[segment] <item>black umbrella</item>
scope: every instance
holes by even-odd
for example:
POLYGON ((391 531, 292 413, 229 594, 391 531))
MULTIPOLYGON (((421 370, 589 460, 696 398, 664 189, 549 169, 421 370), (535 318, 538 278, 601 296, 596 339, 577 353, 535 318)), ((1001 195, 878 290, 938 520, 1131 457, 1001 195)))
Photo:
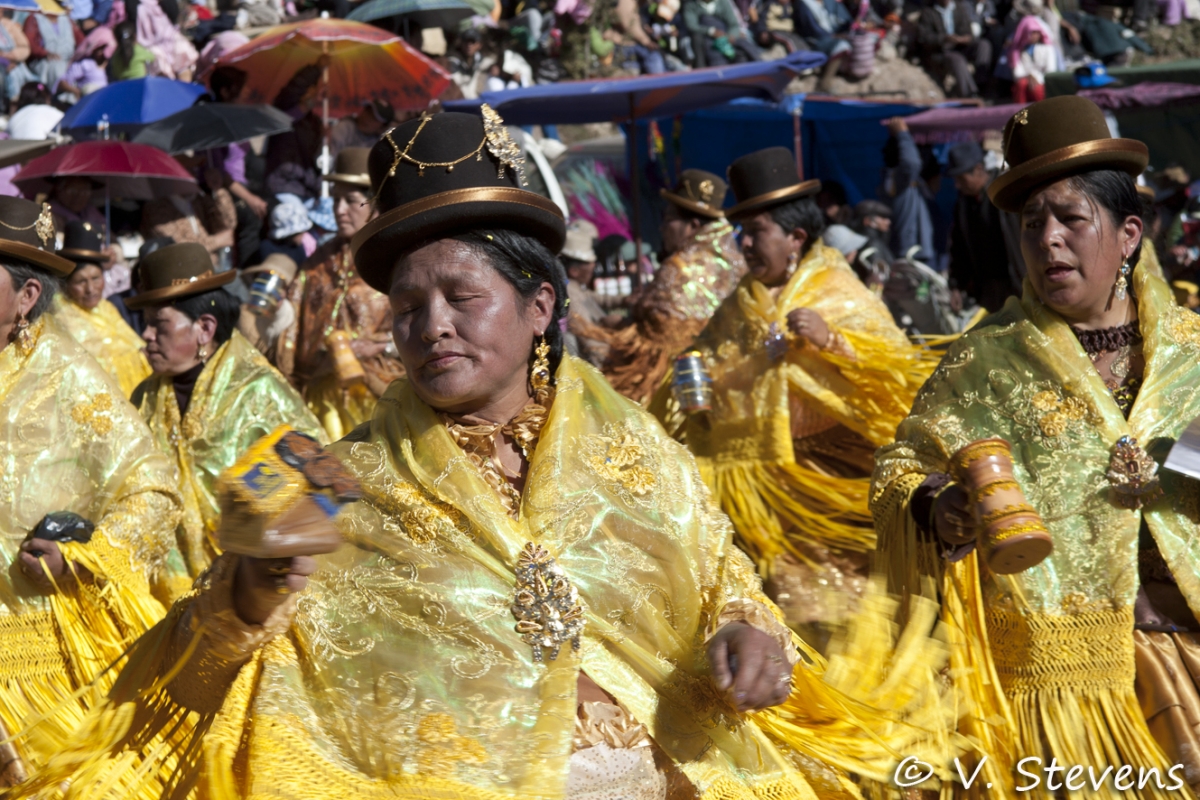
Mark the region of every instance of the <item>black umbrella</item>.
POLYGON ((292 129, 293 119, 286 113, 268 105, 241 105, 221 103, 202 103, 181 111, 145 127, 135 137, 132 141, 152 145, 172 154, 188 151, 202 151, 248 140, 254 137, 279 133, 292 129))

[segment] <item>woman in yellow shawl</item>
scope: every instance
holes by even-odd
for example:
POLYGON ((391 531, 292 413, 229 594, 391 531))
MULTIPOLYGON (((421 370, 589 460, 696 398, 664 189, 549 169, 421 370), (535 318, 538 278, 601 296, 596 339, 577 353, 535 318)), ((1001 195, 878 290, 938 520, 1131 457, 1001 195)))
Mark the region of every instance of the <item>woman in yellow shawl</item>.
POLYGON ((236 329, 240 308, 237 299, 220 287, 237 278, 234 270, 214 275, 207 249, 195 243, 180 243, 158 249, 139 263, 140 291, 127 304, 130 309, 145 309, 147 353, 154 375, 139 386, 132 397, 158 446, 176 467, 184 511, 177 539, 184 563, 177 565, 167 592, 173 597, 185 590, 217 553, 212 537, 219 517, 215 488, 216 479, 251 444, 284 423, 324 441, 324 432, 297 392, 236 329))
POLYGON ((971 704, 961 728, 977 737, 988 757, 979 779, 1009 797, 1024 786, 1034 795, 1060 791, 1071 768, 1079 765, 1103 786, 1094 796, 1161 797, 1200 783, 1200 624, 1200 483, 1176 473, 1157 472, 1159 463, 1188 423, 1200 415, 1200 317, 1174 305, 1170 287, 1138 262, 1143 226, 1133 179, 1148 161, 1142 142, 1111 138, 1100 108, 1080 97, 1059 97, 1033 104, 1010 119, 1004 137, 1007 169, 988 189, 997 207, 1021 216, 1021 248, 1029 272, 1022 299, 1014 298, 957 342, 921 393, 892 445, 880 451, 873 490, 882 564, 891 569, 897 590, 918 591, 924 575, 937 577, 952 635, 952 671, 971 704), (1042 564, 1017 574, 993 574, 974 552, 975 522, 965 509, 966 493, 947 476, 952 455, 975 439, 1004 438, 1012 445, 1015 478, 1051 533, 1054 551, 1042 564))
POLYGON ((67 223, 61 257, 75 261, 75 269, 66 279, 63 294, 55 296, 52 313, 57 322, 119 382, 123 397, 128 398, 134 390, 152 372, 142 350, 145 343, 120 314, 116 307, 104 297, 104 273, 100 266, 107 258, 103 250, 103 231, 87 222, 72 221, 67 223))
MULTIPOLYGON (((50 208, 8 196, 0 199, 0 546, 0 729, 0 788, 20 782, 26 768, 38 767, 59 750, 87 711, 88 699, 71 696, 120 658, 127 647, 167 612, 150 594, 150 584, 162 571, 173 542, 169 532, 178 519, 179 506, 168 462, 155 448, 144 425, 117 386, 47 312, 61 278, 71 273, 75 265, 53 253, 54 232, 50 208), (45 718, 36 735, 10 742, 9 737, 37 718, 45 718), (59 520, 69 536, 52 528, 59 520)), ((102 689, 111 684, 111 673, 101 679, 102 689)))
POLYGON ((706 482, 735 525, 739 543, 771 578, 767 588, 794 627, 841 621, 866 583, 868 554, 876 541, 867 503, 874 448, 890 441, 896 425, 907 412, 926 367, 879 299, 862 285, 839 252, 822 244, 824 217, 812 198, 820 189, 819 180, 797 182, 794 158, 787 148, 771 148, 740 158, 729 167, 730 180, 738 203, 727 212, 743 225, 742 249, 750 271, 694 342, 713 380, 712 412, 691 415, 682 426, 667 404, 671 389, 664 385, 653 408, 671 429, 678 429, 697 459, 706 482))
MULTIPOLYGON (((364 499, 343 511, 337 523, 347 543, 331 555, 258 559, 224 554, 134 655, 112 698, 117 705, 96 719, 87 742, 69 750, 36 783, 46 797, 183 797, 192 785, 196 798, 560 800, 699 798, 706 800, 785 800, 858 796, 820 756, 886 751, 849 721, 867 707, 828 689, 818 664, 797 666, 788 720, 745 713, 781 702, 789 693, 797 650, 745 558, 731 543, 729 523, 709 501, 689 456, 648 415, 614 391, 597 371, 562 353, 565 276, 553 254, 564 241, 563 219, 554 204, 519 187, 520 153, 497 116, 485 105, 484 116, 444 113, 403 123, 372 151, 370 167, 381 215, 354 240, 362 276, 379 291, 390 291, 397 348, 408 374, 382 396, 371 421, 331 448, 361 481, 364 499), (176 741, 170 731, 190 711, 200 740, 176 741), (772 724, 791 729, 803 755, 767 733, 772 724)), ((904 707, 915 698, 903 686, 919 669, 897 676, 886 693, 904 707)), ((855 688, 869 687, 881 675, 879 667, 853 676, 855 688)))

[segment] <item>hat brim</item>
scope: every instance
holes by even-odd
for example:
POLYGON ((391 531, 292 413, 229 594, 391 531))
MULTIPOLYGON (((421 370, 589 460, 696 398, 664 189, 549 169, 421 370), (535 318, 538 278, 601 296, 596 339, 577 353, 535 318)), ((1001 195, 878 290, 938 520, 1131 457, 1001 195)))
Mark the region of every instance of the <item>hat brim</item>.
POLYGON ((237 278, 237 271, 232 269, 221 273, 175 285, 160 288, 141 293, 125 300, 126 307, 130 309, 140 309, 148 306, 163 304, 167 302, 202 293, 215 289, 230 283, 237 278))
POLYGON ((107 260, 107 255, 101 252, 83 249, 70 248, 58 251, 58 255, 73 262, 83 262, 95 264, 100 264, 107 260))
POLYGON ((0 239, 0 255, 9 255, 19 260, 44 268, 60 277, 68 277, 76 268, 75 263, 55 253, 46 251, 25 243, 7 239, 0 239))
POLYGON ((680 207, 693 213, 713 219, 721 219, 725 214, 724 209, 690 200, 665 189, 661 189, 660 194, 663 198, 680 207))
POLYGON ((360 188, 370 189, 370 180, 368 174, 349 174, 335 173, 329 175, 323 176, 322 180, 329 183, 338 183, 350 185, 360 188))
POLYGON ((811 179, 800 183, 748 198, 725 211, 725 215, 731 219, 742 217, 797 199, 817 194, 821 188, 821 183, 819 179, 811 179))
POLYGON ((389 294, 392 270, 399 255, 420 243, 478 229, 494 228, 511 230, 537 239, 555 254, 559 253, 565 242, 565 223, 561 210, 551 201, 531 191, 509 187, 472 187, 436 193, 394 208, 368 223, 352 238, 351 251, 357 271, 367 284, 384 294, 389 294))
POLYGON ((994 205, 1004 211, 1020 213, 1031 191, 1037 187, 1072 174, 1099 169, 1113 169, 1123 171, 1136 178, 1148 165, 1148 148, 1140 141, 1128 139, 1101 139, 1072 145, 1039 156, 1006 171, 995 178, 988 188, 988 194, 994 205))

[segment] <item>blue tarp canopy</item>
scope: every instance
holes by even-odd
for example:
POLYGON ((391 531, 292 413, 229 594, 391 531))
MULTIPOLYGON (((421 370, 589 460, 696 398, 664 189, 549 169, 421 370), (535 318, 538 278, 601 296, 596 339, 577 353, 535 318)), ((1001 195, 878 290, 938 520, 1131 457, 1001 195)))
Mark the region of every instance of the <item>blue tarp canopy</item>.
POLYGON ((480 103, 485 102, 498 112, 508 124, 519 125, 625 122, 634 119, 673 117, 698 109, 722 104, 738 98, 755 98, 778 102, 791 80, 799 73, 822 66, 826 59, 824 55, 812 52, 798 52, 778 60, 638 77, 554 83, 483 94, 479 100, 452 101, 444 106, 451 111, 477 111, 480 103))

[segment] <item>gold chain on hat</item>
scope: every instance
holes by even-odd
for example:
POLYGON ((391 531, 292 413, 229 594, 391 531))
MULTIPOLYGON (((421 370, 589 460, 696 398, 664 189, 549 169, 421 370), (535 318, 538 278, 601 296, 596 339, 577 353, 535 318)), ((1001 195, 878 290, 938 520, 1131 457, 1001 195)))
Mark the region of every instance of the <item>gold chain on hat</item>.
POLYGON ((424 128, 433 118, 428 112, 422 114, 418 127, 404 148, 400 148, 392 137, 395 128, 386 132, 383 137, 393 148, 394 154, 391 166, 375 194, 377 200, 387 179, 395 177, 396 170, 403 161, 418 166, 418 177, 423 177, 427 168, 444 168, 451 174, 456 166, 474 157, 478 161, 482 161, 484 147, 501 162, 497 178, 503 178, 505 167, 511 168, 522 186, 526 184, 523 168, 524 160, 518 145, 511 137, 501 117, 485 103, 481 107, 484 122, 485 134, 479 145, 467 154, 452 161, 424 162, 409 154, 424 128))
POLYGON ((17 231, 23 231, 34 229, 36 234, 42 242, 42 246, 46 247, 54 237, 55 233, 52 210, 49 203, 44 202, 40 213, 37 219, 29 225, 19 227, 0 220, 0 225, 10 230, 17 231))

